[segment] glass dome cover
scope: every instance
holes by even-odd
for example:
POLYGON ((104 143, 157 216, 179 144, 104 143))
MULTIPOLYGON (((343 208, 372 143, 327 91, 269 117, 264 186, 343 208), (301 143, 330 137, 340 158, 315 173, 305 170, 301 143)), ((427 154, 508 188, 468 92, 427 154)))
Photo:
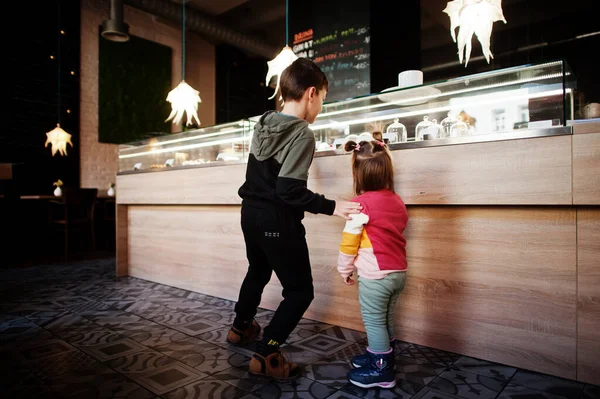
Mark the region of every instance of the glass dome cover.
POLYGON ((422 121, 418 123, 415 129, 415 141, 435 139, 439 137, 440 130, 440 126, 434 118, 431 122, 426 114, 422 121))
POLYGON ((452 112, 448 112, 447 117, 443 119, 440 123, 441 129, 441 137, 445 138, 450 137, 452 137, 451 132, 452 126, 458 122, 459 122, 459 120, 452 112))
POLYGON ((392 123, 387 127, 386 131, 383 135, 383 139, 385 140, 387 139, 389 144, 400 142, 407 142, 407 130, 404 124, 400 123, 398 118, 396 118, 393 123, 392 123))

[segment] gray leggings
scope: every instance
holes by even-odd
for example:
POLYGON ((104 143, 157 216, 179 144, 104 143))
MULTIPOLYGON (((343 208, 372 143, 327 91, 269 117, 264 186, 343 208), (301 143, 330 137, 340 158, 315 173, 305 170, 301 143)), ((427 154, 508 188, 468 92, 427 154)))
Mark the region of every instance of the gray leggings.
POLYGON ((361 308, 361 312, 367 335, 369 348, 374 351, 379 352, 390 350, 390 338, 394 337, 394 309, 400 293, 404 288, 406 277, 406 272, 394 272, 379 280, 368 279, 360 277, 358 278, 359 300, 361 308))

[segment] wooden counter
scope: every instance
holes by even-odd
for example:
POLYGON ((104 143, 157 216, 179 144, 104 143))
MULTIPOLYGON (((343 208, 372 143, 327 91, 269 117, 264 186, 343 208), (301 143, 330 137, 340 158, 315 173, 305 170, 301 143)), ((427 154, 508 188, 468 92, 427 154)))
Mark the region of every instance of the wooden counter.
MULTIPOLYGON (((444 146, 392 151, 396 170, 395 183, 398 192, 407 204, 466 204, 489 205, 493 204, 522 205, 572 205, 572 135, 561 136, 444 146)), ((119 188, 119 204, 143 204, 204 205, 227 204, 240 204, 242 199, 236 194, 245 177, 245 164, 220 167, 212 167, 131 174, 118 176, 119 188)), ((309 188, 333 198, 351 198, 352 185, 349 156, 316 157, 309 173, 309 188)))
MULTIPOLYGON (((410 220, 406 231, 409 279, 396 309, 397 339, 572 379, 600 385, 600 232, 600 129, 580 128, 571 135, 400 150, 394 152, 397 191, 408 204, 410 220)), ((237 190, 244 180, 245 165, 122 175, 118 176, 117 272, 236 301, 247 266, 237 190)), ((364 331, 355 288, 345 286, 335 269, 343 219, 307 214, 305 221, 315 284, 315 298, 305 317, 364 331)), ((332 198, 350 198, 351 182, 349 156, 316 157, 310 172, 309 187, 332 198)), ((281 288, 275 276, 265 290, 262 306, 273 310, 281 300, 281 288)))

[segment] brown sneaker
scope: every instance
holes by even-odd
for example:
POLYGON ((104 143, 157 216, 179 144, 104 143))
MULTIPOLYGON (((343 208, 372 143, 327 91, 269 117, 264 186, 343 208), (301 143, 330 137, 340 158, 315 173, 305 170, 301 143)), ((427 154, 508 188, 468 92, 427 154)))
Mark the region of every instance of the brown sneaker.
POLYGON ((227 342, 236 345, 245 345, 252 342, 256 341, 261 331, 260 325, 254 320, 253 320, 250 326, 244 330, 239 330, 233 327, 229 330, 227 337, 227 342))
POLYGON ((294 380, 300 377, 301 373, 301 369, 297 365, 286 358, 280 348, 278 351, 265 357, 255 352, 249 364, 249 372, 251 375, 271 378, 281 382, 285 382, 294 380))

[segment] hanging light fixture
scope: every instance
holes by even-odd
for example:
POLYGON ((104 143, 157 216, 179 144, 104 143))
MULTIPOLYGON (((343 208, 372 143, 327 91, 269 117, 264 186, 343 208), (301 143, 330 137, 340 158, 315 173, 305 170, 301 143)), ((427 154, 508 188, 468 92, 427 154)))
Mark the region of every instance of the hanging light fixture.
POLYGON ((185 33, 186 29, 185 16, 185 0, 182 0, 182 80, 179 85, 169 92, 166 100, 171 103, 172 110, 165 122, 171 120, 175 124, 179 124, 183 118, 184 113, 187 113, 187 118, 186 125, 192 125, 194 120, 196 121, 197 125, 200 125, 197 110, 198 112, 198 105, 201 101, 198 91, 194 89, 185 82, 185 64, 186 44, 185 33))
POLYGON ((459 62, 462 64, 464 56, 466 67, 470 58, 472 36, 476 35, 482 47, 483 53, 488 63, 493 56, 490 49, 492 28, 494 22, 499 21, 506 23, 502 9, 501 0, 455 0, 447 2, 447 7, 442 11, 450 16, 451 28, 451 35, 458 48, 459 62), (455 33, 455 28, 459 28, 458 35, 458 39, 455 33))
POLYGON ((286 0, 286 45, 278 55, 272 60, 267 62, 268 68, 266 79, 266 85, 269 85, 271 78, 277 75, 277 82, 274 93, 269 99, 275 98, 280 86, 280 77, 283 70, 293 63, 298 58, 288 44, 289 32, 289 21, 288 0, 286 0))
POLYGON ((129 40, 129 26, 123 21, 123 0, 110 0, 110 19, 103 21, 101 28, 101 36, 106 39, 117 42, 125 42, 129 40))
POLYGON ((61 60, 61 54, 60 50, 61 46, 61 35, 65 33, 60 28, 60 1, 58 1, 58 15, 57 46, 57 82, 58 80, 57 89, 57 127, 46 133, 47 138, 45 143, 45 147, 48 147, 49 143, 52 146, 51 151, 53 157, 58 152, 61 156, 67 156, 67 143, 73 147, 71 140, 71 135, 63 130, 60 126, 61 105, 60 98, 61 100, 60 90, 61 60))

